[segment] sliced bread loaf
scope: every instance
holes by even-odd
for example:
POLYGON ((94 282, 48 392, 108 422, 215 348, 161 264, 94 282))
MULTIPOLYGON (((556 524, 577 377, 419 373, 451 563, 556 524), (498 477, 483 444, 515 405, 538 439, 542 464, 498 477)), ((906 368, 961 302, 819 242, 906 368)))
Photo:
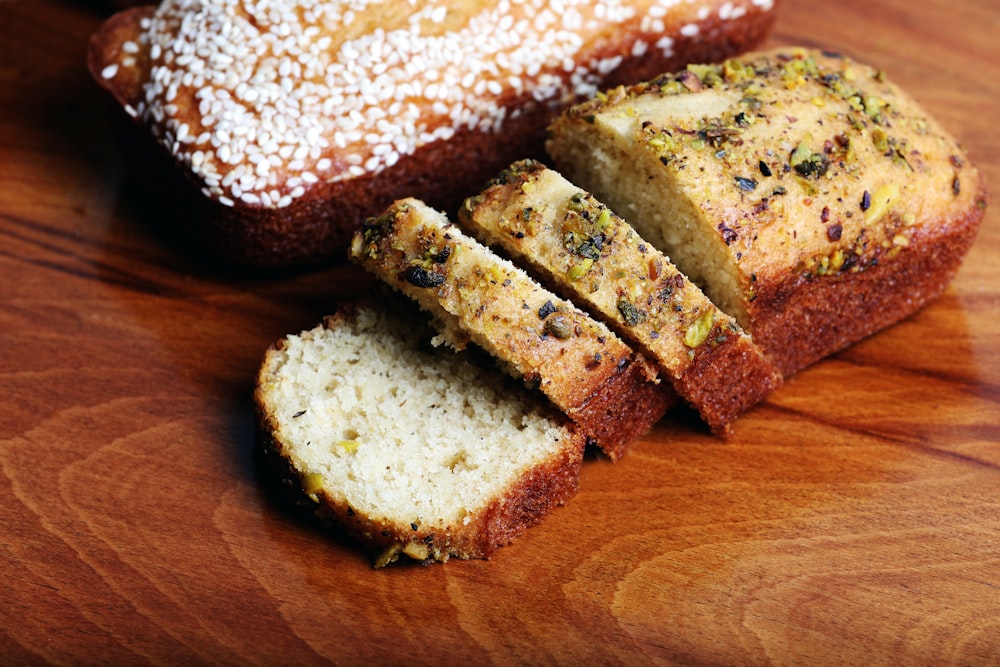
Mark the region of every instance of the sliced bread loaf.
POLYGON ((460 222, 484 243, 501 247, 556 291, 605 320, 621 337, 659 365, 680 396, 689 401, 716 434, 728 434, 733 420, 781 384, 780 374, 731 316, 722 312, 661 253, 640 237, 632 227, 587 193, 538 161, 521 161, 499 175, 483 193, 467 200, 459 215, 460 222))
POLYGON ((695 66, 636 86, 616 88, 568 111, 551 124, 547 148, 560 172, 610 206, 666 254, 724 310, 730 313, 787 375, 914 312, 945 288, 973 241, 987 201, 982 180, 961 147, 929 115, 879 71, 837 55, 797 48, 752 54, 717 65, 695 66))
POLYGON ((398 304, 348 305, 314 329, 281 339, 267 351, 257 379, 255 401, 267 448, 280 457, 305 494, 316 503, 317 512, 375 551, 377 568, 397 559, 401 554, 420 561, 487 557, 575 493, 585 440, 554 410, 547 414, 544 403, 511 380, 471 364, 468 356, 429 347, 433 333, 415 307, 404 301, 398 304))
POLYGON ((568 416, 613 460, 620 458, 629 442, 649 429, 677 397, 667 384, 657 384, 655 369, 602 324, 543 287, 521 269, 463 233, 441 213, 414 199, 400 200, 379 217, 368 220, 352 239, 351 258, 399 291, 409 296, 433 315, 445 341, 460 350, 470 341, 494 356, 509 373, 535 386, 568 416))

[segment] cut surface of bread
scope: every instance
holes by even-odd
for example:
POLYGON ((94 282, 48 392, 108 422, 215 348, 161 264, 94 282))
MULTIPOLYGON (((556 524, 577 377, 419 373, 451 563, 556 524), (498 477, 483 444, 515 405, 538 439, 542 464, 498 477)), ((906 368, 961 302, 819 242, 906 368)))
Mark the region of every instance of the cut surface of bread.
POLYGON ((482 242, 502 248, 551 287, 609 324, 621 337, 659 365, 680 396, 689 401, 716 434, 729 434, 733 420, 781 385, 782 377, 733 318, 721 311, 662 254, 640 237, 633 228, 592 196, 538 161, 521 161, 499 175, 485 191, 467 200, 459 214, 460 223, 482 242))
POLYGON ((433 316, 445 342, 460 350, 470 341, 494 356, 508 373, 535 386, 578 425, 611 459, 619 459, 632 439, 647 432, 677 397, 667 384, 656 384, 656 370, 605 326, 545 288, 512 263, 500 257, 453 225, 444 214, 413 198, 398 201, 381 215, 366 222, 352 242, 350 258, 396 289, 412 298, 433 316))
POLYGON ((541 154, 544 127, 556 111, 606 85, 644 79, 687 62, 719 59, 753 47, 764 38, 773 21, 772 0, 617 0, 513 3, 490 0, 413 2, 390 0, 272 0, 252 3, 235 0, 165 0, 157 5, 130 9, 110 17, 92 37, 87 62, 92 75, 194 186, 209 241, 231 258, 254 264, 285 264, 342 257, 351 234, 365 217, 377 214, 398 197, 414 195, 434 203, 457 202, 507 163, 527 154, 541 154))
POLYGON ((973 241, 987 201, 982 180, 959 145, 914 101, 878 71, 845 57, 795 47, 748 55, 716 65, 695 66, 633 86, 615 88, 561 115, 550 127, 547 148, 558 170, 611 207, 661 250, 721 308, 735 317, 786 376, 914 312, 945 288, 973 241))
POLYGON ((378 567, 405 555, 419 561, 487 557, 575 493, 585 442, 556 411, 547 412, 532 393, 494 372, 469 363, 468 356, 428 346, 433 333, 416 307, 390 302, 349 304, 314 329, 283 338, 267 351, 256 381, 255 400, 266 446, 282 458, 304 493, 316 503, 318 514, 336 523, 375 552, 378 567))

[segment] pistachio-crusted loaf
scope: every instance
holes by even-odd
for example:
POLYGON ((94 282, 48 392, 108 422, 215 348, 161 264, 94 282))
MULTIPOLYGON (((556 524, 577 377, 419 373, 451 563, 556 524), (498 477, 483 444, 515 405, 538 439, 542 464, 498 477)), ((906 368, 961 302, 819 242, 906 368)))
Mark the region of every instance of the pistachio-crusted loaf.
POLYGON ((434 317, 443 339, 458 350, 471 341, 494 356, 508 373, 536 387, 571 418, 613 461, 621 457, 630 441, 648 430, 677 398, 667 384, 656 384, 656 370, 605 326, 543 287, 519 268, 466 235, 443 214, 417 199, 400 200, 381 215, 367 221, 355 235, 350 250, 351 259, 414 300, 434 317))
POLYGON ((421 561, 487 557, 576 493, 585 439, 561 416, 515 382, 470 362, 468 356, 432 348, 426 318, 411 303, 347 304, 316 328, 283 338, 267 350, 256 382, 255 401, 266 447, 283 461, 291 478, 315 504, 317 512, 374 551, 376 568, 404 556, 421 561))
MULTIPOLYGON (((774 20, 773 0, 572 0, 524 2, 490 0, 405 2, 392 0, 164 0, 114 14, 94 34, 88 53, 88 70, 124 113, 167 164, 157 171, 148 152, 133 156, 154 186, 166 181, 165 195, 184 202, 186 233, 211 250, 241 263, 269 265, 340 259, 356 226, 402 196, 416 196, 449 209, 513 159, 542 152, 545 125, 559 109, 585 98, 600 87, 641 80, 689 62, 714 61, 760 44, 774 20)), ((142 144, 131 136, 125 148, 142 144)))
POLYGON ((735 317, 786 376, 912 313, 945 288, 973 241, 987 201, 983 182, 959 145, 923 110, 881 72, 843 56, 801 49, 778 49, 710 65, 693 66, 635 86, 615 88, 567 111, 550 125, 547 149, 559 170, 628 220, 644 237, 666 253, 721 308, 735 317))
POLYGON ((483 243, 501 247, 551 287, 609 324, 621 337, 658 364, 679 395, 692 405, 716 434, 728 434, 735 418, 781 385, 781 375, 733 319, 721 311, 662 254, 641 238, 633 228, 590 195, 538 161, 517 162, 499 175, 484 192, 467 200, 459 213, 459 222, 483 243))

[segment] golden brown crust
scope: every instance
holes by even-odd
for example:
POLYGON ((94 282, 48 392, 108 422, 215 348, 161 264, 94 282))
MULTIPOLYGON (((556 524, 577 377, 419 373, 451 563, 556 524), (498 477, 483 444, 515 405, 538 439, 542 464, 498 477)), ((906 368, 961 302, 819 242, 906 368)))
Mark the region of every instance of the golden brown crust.
POLYGON ((540 523, 556 507, 566 504, 577 492, 585 440, 581 434, 576 446, 565 450, 558 456, 531 470, 509 488, 506 494, 462 526, 452 526, 449 530, 437 531, 381 522, 358 513, 349 504, 322 491, 317 492, 315 502, 303 492, 304 473, 294 467, 288 457, 286 445, 275 436, 275 427, 259 397, 256 401, 262 451, 265 463, 282 484, 294 490, 293 495, 298 504, 311 508, 316 517, 325 524, 337 528, 372 555, 374 567, 382 567, 405 555, 420 561, 446 561, 450 558, 469 559, 483 559, 491 557, 499 548, 511 543, 519 535, 529 528, 540 523))
POLYGON ((460 211, 460 222, 483 242, 500 247, 562 295, 588 309, 659 366, 680 395, 694 407, 716 434, 727 434, 736 417, 782 384, 780 374, 732 318, 718 309, 658 251, 638 235, 625 221, 584 191, 538 161, 519 161, 504 171, 483 192, 467 200, 460 211))
MULTIPOLYGON (((905 259, 897 258, 878 261, 885 253, 876 253, 865 269, 857 272, 844 272, 818 279, 791 274, 784 280, 759 289, 752 313, 755 334, 768 343, 769 348, 781 351, 775 357, 785 372, 789 374, 908 317, 941 294, 953 278, 976 237, 984 210, 978 206, 958 217, 923 226, 911 235, 905 259)), ((980 190, 979 201, 986 202, 986 191, 980 190)))
MULTIPOLYGON (((419 561, 445 561, 451 558, 488 558, 499 548, 509 543, 528 528, 539 523, 555 507, 565 504, 576 493, 586 440, 581 433, 574 433, 556 455, 533 467, 507 487, 503 495, 472 514, 467 522, 436 529, 371 518, 358 511, 345 499, 320 488, 305 493, 307 473, 295 466, 294 443, 282 441, 282 430, 269 389, 275 365, 273 357, 283 348, 286 338, 273 343, 265 354, 255 386, 254 402, 264 462, 283 486, 292 490, 292 501, 309 508, 324 523, 337 527, 371 553, 375 567, 383 567, 404 555, 419 561)), ((337 313, 324 319, 322 327, 329 329, 344 325, 355 317, 358 309, 387 307, 367 302, 342 304, 337 313)))
POLYGON ((912 313, 945 287, 971 244, 987 201, 980 175, 947 132, 882 73, 838 55, 788 48, 748 55, 716 66, 693 67, 627 88, 618 88, 563 115, 552 125, 549 146, 558 167, 616 209, 627 210, 644 237, 661 246, 681 268, 748 330, 786 376, 912 313), (607 169, 584 158, 599 143, 593 154, 608 155, 631 176, 627 179, 606 179, 607 169), (629 182, 649 184, 629 191, 629 182))
POLYGON ((571 416, 587 435, 588 441, 597 444, 609 459, 617 462, 625 455, 633 440, 646 434, 678 400, 676 395, 665 382, 657 385, 649 381, 651 372, 647 362, 640 357, 620 370, 597 389, 586 402, 574 410, 571 416))
MULTIPOLYGON (((145 175, 155 152, 163 169, 153 169, 147 184, 162 198, 184 230, 210 251, 237 263, 258 266, 300 265, 340 258, 352 233, 364 218, 378 213, 393 201, 404 196, 416 196, 439 208, 454 210, 462 199, 511 161, 525 157, 541 157, 545 126, 559 108, 575 100, 567 99, 554 106, 533 104, 531 91, 518 94, 509 89, 501 93, 500 104, 509 112, 498 131, 458 127, 450 139, 429 142, 382 171, 333 182, 320 181, 283 209, 237 202, 232 207, 220 204, 217 196, 204 196, 205 183, 198 179, 183 160, 175 159, 160 142, 147 141, 130 161, 142 166, 140 175, 145 175), (180 180, 164 175, 171 170, 185 174, 180 180)), ((638 39, 652 39, 656 35, 640 33, 633 24, 618 29, 612 39, 598 38, 579 58, 580 64, 616 57, 621 63, 604 77, 602 86, 639 80, 693 61, 712 61, 749 49, 762 41, 774 21, 774 11, 749 2, 731 4, 713 0, 674 7, 661 34, 672 38, 669 54, 660 48, 635 49, 638 39), (698 25, 697 34, 680 34, 681 25, 698 25), (746 9, 745 13, 725 12, 724 5, 746 9), (696 18, 700 8, 708 9, 708 19, 696 18)), ((103 76, 109 66, 122 62, 122 45, 127 42, 140 43, 140 20, 151 17, 152 7, 139 7, 112 16, 92 38, 87 61, 92 75, 133 118, 143 134, 149 134, 149 125, 134 113, 143 98, 142 82, 149 68, 148 54, 142 50, 131 56, 136 67, 119 67, 114 77, 103 76)), ((131 137, 124 145, 130 154, 137 144, 131 137)), ((194 128, 194 113, 182 117, 194 128)))
POLYGON ((672 392, 653 383, 655 371, 603 325, 534 281, 521 269, 500 258, 447 221, 444 215, 411 198, 396 203, 380 216, 369 220, 355 235, 351 249, 351 259, 414 300, 434 316, 448 343, 461 350, 469 340, 494 356, 513 375, 539 388, 552 402, 572 418, 611 459, 619 459, 629 441, 648 430, 662 415, 673 400, 672 392))

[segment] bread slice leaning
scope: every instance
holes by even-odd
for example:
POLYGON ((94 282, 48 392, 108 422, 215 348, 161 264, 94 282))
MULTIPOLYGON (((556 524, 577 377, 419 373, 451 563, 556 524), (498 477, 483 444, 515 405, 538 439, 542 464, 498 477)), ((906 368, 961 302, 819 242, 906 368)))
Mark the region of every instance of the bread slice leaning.
POLYGON ((547 148, 560 172, 623 216, 747 330, 786 376, 913 313, 945 289, 976 236, 987 200, 982 178, 955 139, 882 72, 843 56, 812 50, 785 48, 748 55, 716 65, 695 66, 633 86, 616 88, 563 114, 551 125, 547 148))
POLYGON ((677 398, 669 385, 658 383, 656 369, 607 328, 573 305, 540 285, 524 271, 462 232, 441 213, 416 199, 399 200, 382 215, 367 221, 353 239, 350 257, 396 290, 408 295, 433 316, 445 342, 460 350, 471 342, 491 354, 509 374, 522 379, 537 388, 576 423, 613 461, 620 458, 632 440, 648 431, 677 398))
POLYGON ((602 319, 626 341, 656 363, 681 397, 696 409, 715 434, 728 435, 736 418, 781 385, 781 375, 732 317, 721 311, 660 252, 643 239, 632 227, 595 198, 540 162, 529 160, 516 163, 499 175, 482 193, 467 200, 458 215, 461 224, 484 243, 501 248, 555 290, 602 319))
POLYGON ((556 410, 547 414, 544 403, 513 381, 470 363, 469 356, 430 347, 431 331, 411 303, 390 303, 348 304, 316 328, 280 339, 266 353, 256 381, 255 402, 266 448, 282 460, 290 476, 316 505, 317 514, 337 524, 375 553, 375 567, 383 566, 403 556, 420 561, 444 561, 450 558, 486 558, 575 494, 585 441, 556 410))

